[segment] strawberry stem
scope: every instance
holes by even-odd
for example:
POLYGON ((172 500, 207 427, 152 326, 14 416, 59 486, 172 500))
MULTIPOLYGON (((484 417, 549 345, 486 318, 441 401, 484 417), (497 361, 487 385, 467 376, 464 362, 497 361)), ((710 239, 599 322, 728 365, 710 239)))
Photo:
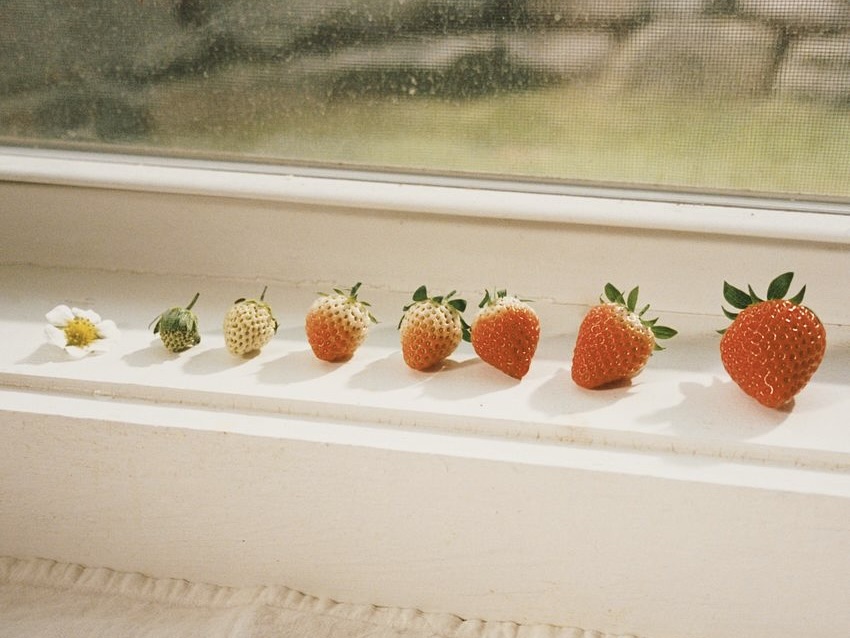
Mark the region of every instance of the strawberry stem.
POLYGON ((196 292, 191 302, 187 305, 185 309, 187 310, 191 310, 194 305, 197 301, 199 297, 200 292, 196 292))

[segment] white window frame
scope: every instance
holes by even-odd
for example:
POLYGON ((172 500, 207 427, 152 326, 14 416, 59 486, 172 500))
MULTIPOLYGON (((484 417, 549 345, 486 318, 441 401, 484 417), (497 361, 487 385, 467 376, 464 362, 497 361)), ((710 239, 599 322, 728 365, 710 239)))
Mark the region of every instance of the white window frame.
POLYGON ((354 170, 293 167, 275 165, 70 151, 56 151, 0 146, 0 179, 15 182, 92 187, 105 189, 225 197, 339 207, 462 216, 497 220, 504 219, 730 235, 843 244, 850 244, 850 202, 811 199, 657 191, 645 189, 556 185, 506 179, 500 181, 448 176, 444 178, 354 170))
MULTIPOLYGON (((272 581, 346 601, 410 607, 493 619, 564 624, 651 637, 797 634, 838 635, 850 620, 835 583, 850 571, 850 479, 843 454, 822 454, 810 465, 790 446, 767 459, 747 456, 765 430, 738 430, 729 448, 685 441, 662 448, 628 431, 586 437, 587 428, 525 430, 521 418, 491 432, 481 420, 434 410, 422 423, 386 420, 386 412, 327 408, 314 414, 286 412, 272 397, 166 392, 152 384, 125 391, 75 377, 72 367, 37 377, 15 374, 14 365, 4 374, 0 415, 7 441, 0 462, 11 490, 0 550, 238 586, 272 581), (156 533, 127 521, 148 516, 167 523, 156 533), (356 508, 355 482, 375 496, 356 508), (361 528, 381 545, 381 552, 362 547, 361 528), (174 474, 175 463, 188 469, 192 482, 174 474), (274 508, 260 485, 274 486, 274 508), (216 498, 229 505, 226 518, 215 506, 216 498)), ((744 268, 747 281, 766 283, 781 264, 792 263, 828 327, 845 336, 850 320, 844 281, 850 269, 850 216, 841 204, 778 205, 766 200, 689 196, 684 202, 662 194, 536 189, 520 184, 393 182, 392 177, 320 171, 297 174, 282 168, 26 149, 4 149, 0 156, 0 199, 3 203, 2 267, 47 278, 68 268, 154 279, 178 272, 225 282, 271 276, 300 288, 355 275, 346 256, 320 255, 326 271, 318 274, 309 256, 323 249, 297 245, 343 228, 383 229, 388 235, 364 233, 351 240, 372 242, 386 254, 357 262, 389 294, 434 278, 473 291, 500 261, 545 260, 518 278, 551 314, 579 315, 609 277, 653 291, 653 308, 710 325, 720 314, 719 282, 744 268), (177 261, 156 262, 145 253, 169 219, 186 248, 177 261), (434 253, 391 243, 400 227, 415 227, 434 253), (267 264, 283 244, 306 262, 267 264), (244 237, 257 241, 262 260, 232 249, 244 237), (483 257, 492 237, 510 255, 483 257), (641 282, 628 278, 635 264, 652 263, 641 282), (422 260, 415 268, 402 263, 411 250, 422 260), (97 221, 95 233, 76 226, 97 221), (222 264, 227 252, 242 255, 222 264)), ((817 418, 844 419, 844 415, 819 412, 817 418)))

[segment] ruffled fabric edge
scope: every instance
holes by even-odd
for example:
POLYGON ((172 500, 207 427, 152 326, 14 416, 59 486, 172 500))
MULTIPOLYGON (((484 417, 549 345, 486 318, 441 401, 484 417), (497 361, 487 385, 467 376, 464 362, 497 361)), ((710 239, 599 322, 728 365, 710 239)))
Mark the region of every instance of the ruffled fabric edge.
POLYGON ((80 593, 96 596, 120 596, 128 599, 176 607, 208 608, 217 610, 238 608, 253 609, 264 608, 266 614, 296 612, 336 622, 370 626, 391 631, 404 638, 407 634, 437 638, 637 638, 632 635, 606 633, 580 628, 538 624, 524 624, 502 621, 461 618, 452 614, 425 612, 410 608, 396 608, 340 602, 303 593, 285 586, 265 586, 237 588, 170 578, 157 578, 138 573, 122 572, 102 567, 91 567, 40 558, 0 557, 0 583, 80 593))

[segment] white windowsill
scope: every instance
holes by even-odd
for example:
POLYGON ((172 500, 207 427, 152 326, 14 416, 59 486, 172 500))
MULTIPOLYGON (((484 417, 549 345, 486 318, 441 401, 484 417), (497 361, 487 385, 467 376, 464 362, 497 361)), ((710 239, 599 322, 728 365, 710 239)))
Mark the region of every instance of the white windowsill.
MULTIPOLYGON (((850 408, 850 316, 842 273, 850 272, 850 218, 833 206, 809 213, 712 204, 614 200, 580 194, 530 193, 416 184, 405 186, 328 177, 217 170, 201 164, 174 166, 17 150, 0 156, 0 191, 6 232, 0 240, 0 339, 0 414, 12 430, 39 432, 29 448, 7 447, 8 466, 27 473, 35 487, 20 489, 22 503, 44 484, 50 452, 63 424, 82 469, 78 488, 49 484, 76 497, 126 477, 119 466, 108 471, 86 433, 116 454, 158 462, 148 449, 164 429, 190 470, 198 462, 189 451, 209 434, 247 436, 250 460, 211 448, 215 477, 254 476, 273 483, 275 471, 295 483, 318 480, 288 452, 299 449, 314 466, 341 473, 314 483, 344 487, 348 465, 374 490, 387 480, 388 504, 367 523, 342 503, 301 530, 287 528, 290 541, 306 547, 312 534, 343 566, 322 563, 329 581, 317 576, 294 550, 278 547, 272 530, 284 527, 285 508, 300 509, 303 494, 276 493, 282 512, 271 514, 246 491, 235 513, 258 528, 243 533, 254 545, 234 563, 210 564, 209 552, 228 551, 228 541, 181 522, 206 539, 199 550, 143 538, 104 509, 95 509, 91 520, 109 520, 126 534, 83 551, 72 541, 96 530, 56 504, 58 518, 78 531, 56 538, 39 529, 0 541, 17 548, 56 547, 58 559, 119 561, 114 567, 246 585, 259 578, 292 577, 287 584, 340 598, 539 622, 558 622, 655 636, 726 635, 732 625, 755 631, 763 614, 755 602, 747 617, 741 592, 721 594, 727 574, 708 569, 704 589, 688 581, 689 599, 673 600, 683 582, 671 577, 642 608, 614 613, 604 605, 653 586, 651 575, 614 564, 617 545, 605 546, 604 520, 588 523, 587 538, 603 538, 598 554, 577 558, 564 548, 511 546, 500 529, 482 530, 474 517, 491 517, 535 535, 550 523, 520 521, 494 512, 489 485, 515 480, 517 494, 506 491, 499 507, 550 511, 555 522, 573 516, 614 520, 629 503, 624 487, 636 481, 659 520, 679 517, 664 503, 688 504, 736 535, 682 562, 696 570, 747 555, 760 540, 746 514, 725 508, 726 498, 789 524, 787 565, 801 580, 784 588, 769 568, 775 556, 757 556, 745 570, 784 628, 811 626, 790 609, 794 592, 820 592, 812 610, 836 609, 834 588, 816 584, 844 570, 850 537, 843 523, 850 505, 850 445, 845 418, 850 408), (807 300, 829 326, 825 364, 789 411, 766 410, 737 390, 722 370, 716 351, 722 279, 765 284, 784 267, 808 285, 807 300), (403 366, 394 325, 411 291, 423 282, 436 292, 456 288, 475 306, 482 288, 496 285, 533 298, 544 325, 541 346, 528 377, 516 383, 480 362, 466 343, 439 373, 417 373, 403 366), (581 391, 569 379, 569 361, 577 322, 607 280, 627 287, 638 283, 658 314, 681 333, 630 386, 598 392, 581 391), (314 359, 303 336, 303 315, 316 291, 351 283, 361 281, 381 322, 352 361, 333 366, 314 359), (72 363, 43 342, 43 314, 59 303, 92 308, 117 322, 124 335, 114 351, 72 363), (282 328, 258 357, 236 360, 224 350, 219 321, 232 299, 258 294, 264 284, 282 328), (451 534, 433 546, 402 534, 395 517, 416 517, 417 502, 446 498, 431 459, 451 477, 465 478, 466 501, 445 513, 451 534), (197 289, 203 337, 201 345, 177 357, 166 353, 146 325, 167 306, 188 301, 197 289), (441 590, 412 562, 410 580, 386 576, 392 564, 420 555, 485 569, 475 576, 456 574, 456 589, 441 590), (591 583, 569 615, 555 606, 576 592, 570 577, 538 566, 548 559, 591 583), (382 539, 384 554, 358 548, 352 524, 382 539), (582 485, 582 475, 600 492, 563 500, 561 485, 582 485), (508 584, 545 591, 535 598, 502 595, 508 584), (833 547, 819 559, 809 549, 826 534, 833 547), (701 635, 684 631, 685 608, 700 622, 701 635), (427 473, 410 504, 403 485, 427 473), (712 598, 701 612, 690 608, 694 596, 712 598), (272 545, 289 571, 267 560, 272 545), (811 526, 793 522, 812 507, 811 526), (129 539, 142 548, 120 559, 129 539), (289 462, 263 456, 278 448, 289 462), (365 551, 360 564, 349 553, 365 551)), ((666 534, 651 523, 633 532, 649 556, 663 562, 671 547, 651 540, 666 534)), ((162 503, 150 515, 177 520, 179 513, 162 503)), ((188 490, 176 496, 201 503, 204 495, 188 490)), ((25 511, 14 522, 27 526, 25 511)))
MULTIPOLYGON (((582 309, 568 306, 537 305, 543 320, 543 339, 530 372, 520 383, 480 362, 469 344, 462 344, 441 371, 422 373, 407 369, 401 357, 395 323, 406 300, 400 294, 365 291, 382 323, 372 328, 369 340, 350 362, 329 365, 314 358, 303 334, 303 317, 316 292, 310 288, 274 287, 267 292, 281 325, 275 339, 259 354, 250 358, 234 357, 226 351, 219 323, 234 295, 241 296, 233 283, 182 277, 166 282, 157 276, 12 266, 0 270, 2 287, 10 300, 1 319, 6 347, 0 358, 0 375, 6 388, 38 393, 89 397, 278 417, 379 426, 383 429, 454 433, 491 439, 652 454, 695 457, 836 472, 836 484, 846 484, 842 494, 850 497, 850 444, 843 416, 850 410, 844 355, 850 350, 850 329, 830 326, 830 353, 816 376, 789 410, 767 410, 742 394, 726 376, 717 356, 716 319, 689 315, 674 316, 681 333, 630 386, 594 392, 580 389, 569 378, 569 359, 582 309), (111 352, 73 362, 59 349, 44 343, 44 313, 60 302, 94 307, 117 321, 124 334, 111 352), (174 299, 196 289, 204 291, 197 305, 204 337, 200 345, 178 356, 166 352, 147 324, 174 299)), ((691 468, 658 468, 664 475, 692 479, 691 468)), ((251 433, 245 426, 230 420, 234 432, 251 433)))

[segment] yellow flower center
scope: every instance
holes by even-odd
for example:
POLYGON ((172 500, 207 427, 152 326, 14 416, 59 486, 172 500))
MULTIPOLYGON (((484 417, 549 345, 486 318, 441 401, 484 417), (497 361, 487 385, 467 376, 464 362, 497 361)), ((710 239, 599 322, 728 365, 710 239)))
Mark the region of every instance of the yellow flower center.
POLYGON ((99 338, 95 325, 89 320, 83 317, 75 317, 65 326, 64 331, 66 338, 66 345, 71 346, 84 347, 99 338))

